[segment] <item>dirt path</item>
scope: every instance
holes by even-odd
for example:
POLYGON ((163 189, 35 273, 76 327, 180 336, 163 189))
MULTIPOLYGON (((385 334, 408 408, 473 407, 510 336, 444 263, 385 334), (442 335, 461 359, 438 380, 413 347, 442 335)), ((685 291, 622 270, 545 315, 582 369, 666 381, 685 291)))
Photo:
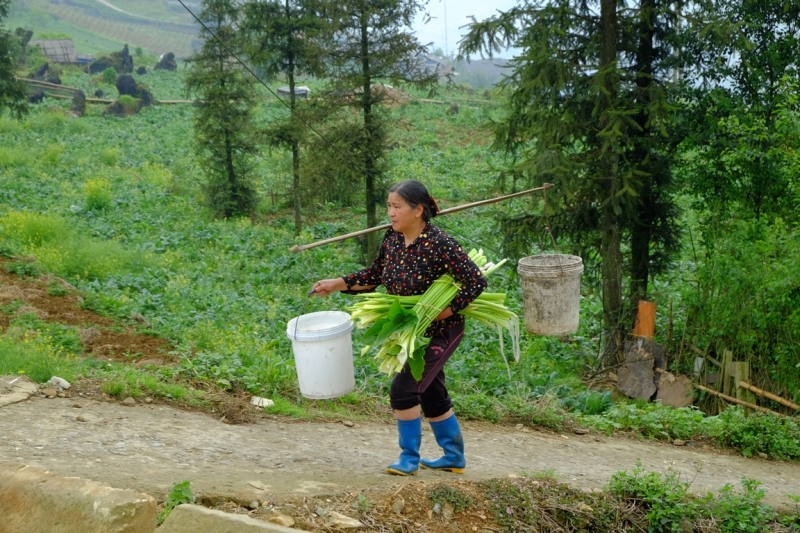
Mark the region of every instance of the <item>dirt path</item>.
MULTIPOLYGON (((0 408, 0 460, 36 464, 59 474, 82 477, 121 488, 132 488, 162 499, 174 483, 189 479, 195 493, 239 499, 279 500, 289 496, 330 494, 376 487, 392 487, 406 480, 382 473, 397 454, 396 431, 390 424, 356 422, 351 428, 342 423, 302 422, 276 418, 241 426, 226 425, 204 414, 187 412, 160 405, 126 406, 80 398, 32 399, 0 408)), ((647 471, 667 472, 671 468, 692 482, 697 493, 715 492, 727 483, 738 487, 742 476, 760 480, 767 492, 767 502, 773 505, 786 504, 785 495, 800 493, 800 465, 720 454, 706 448, 683 447, 592 435, 553 435, 525 429, 503 428, 468 423, 463 425, 468 459, 467 474, 456 479, 477 480, 550 470, 560 481, 583 488, 602 488, 614 472, 633 469, 639 459, 647 471)), ((429 456, 438 453, 431 434, 426 429, 423 439, 423 454, 429 456)), ((454 475, 422 470, 416 479, 439 480, 455 479, 454 475)))

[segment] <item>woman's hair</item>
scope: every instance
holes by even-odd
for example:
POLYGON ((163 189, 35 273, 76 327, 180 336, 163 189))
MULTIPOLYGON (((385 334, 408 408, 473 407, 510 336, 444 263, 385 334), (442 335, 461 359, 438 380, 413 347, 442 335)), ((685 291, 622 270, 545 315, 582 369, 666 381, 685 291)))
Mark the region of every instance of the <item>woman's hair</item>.
POLYGON ((423 206, 423 219, 427 222, 439 213, 439 209, 435 200, 429 193, 425 186, 420 182, 416 180, 406 180, 393 185, 388 192, 400 195, 414 210, 418 204, 423 206))

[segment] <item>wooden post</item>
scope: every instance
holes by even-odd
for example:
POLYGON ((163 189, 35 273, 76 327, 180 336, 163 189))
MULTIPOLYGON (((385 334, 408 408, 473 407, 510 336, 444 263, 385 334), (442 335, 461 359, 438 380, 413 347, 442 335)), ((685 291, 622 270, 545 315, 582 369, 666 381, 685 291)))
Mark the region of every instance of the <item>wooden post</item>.
POLYGON ((642 300, 638 301, 638 310, 636 323, 634 328, 633 335, 653 340, 655 327, 656 303, 642 300))
POLYGON ((729 350, 725 350, 724 349, 720 367, 720 379, 719 383, 721 384, 722 392, 727 395, 732 392, 729 381, 729 377, 731 374, 732 369, 730 364, 733 358, 733 353, 729 350))
POLYGON ((672 346, 672 341, 674 328, 673 319, 673 300, 670 298, 669 307, 668 327, 667 332, 667 346, 672 346))
POLYGON ((734 368, 732 387, 735 391, 735 397, 740 400, 750 403, 755 403, 756 399, 755 394, 747 388, 744 388, 739 385, 740 382, 750 382, 749 375, 750 372, 749 365, 746 361, 732 363, 734 368))

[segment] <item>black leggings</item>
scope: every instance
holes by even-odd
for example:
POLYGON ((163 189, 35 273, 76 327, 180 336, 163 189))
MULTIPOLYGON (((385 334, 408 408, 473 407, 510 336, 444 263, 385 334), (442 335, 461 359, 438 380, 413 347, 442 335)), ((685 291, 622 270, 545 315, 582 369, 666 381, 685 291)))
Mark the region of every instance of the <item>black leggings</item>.
POLYGON ((464 324, 460 323, 446 329, 437 331, 431 339, 424 356, 425 362, 422 379, 418 383, 413 377, 407 362, 402 371, 395 375, 391 385, 390 394, 390 406, 396 410, 406 410, 420 405, 423 412, 427 418, 434 418, 445 414, 453 405, 445 385, 444 365, 459 345, 464 333, 464 324))

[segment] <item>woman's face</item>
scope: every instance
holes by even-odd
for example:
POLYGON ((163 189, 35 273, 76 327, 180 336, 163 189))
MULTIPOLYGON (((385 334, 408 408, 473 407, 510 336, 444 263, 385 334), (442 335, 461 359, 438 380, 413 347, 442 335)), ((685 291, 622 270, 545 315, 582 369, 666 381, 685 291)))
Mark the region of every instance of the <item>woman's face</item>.
POLYGON ((388 197, 388 215, 390 219, 392 227, 395 231, 403 233, 412 232, 425 225, 422 217, 423 211, 423 205, 418 205, 413 210, 404 198, 395 192, 391 192, 388 197))

